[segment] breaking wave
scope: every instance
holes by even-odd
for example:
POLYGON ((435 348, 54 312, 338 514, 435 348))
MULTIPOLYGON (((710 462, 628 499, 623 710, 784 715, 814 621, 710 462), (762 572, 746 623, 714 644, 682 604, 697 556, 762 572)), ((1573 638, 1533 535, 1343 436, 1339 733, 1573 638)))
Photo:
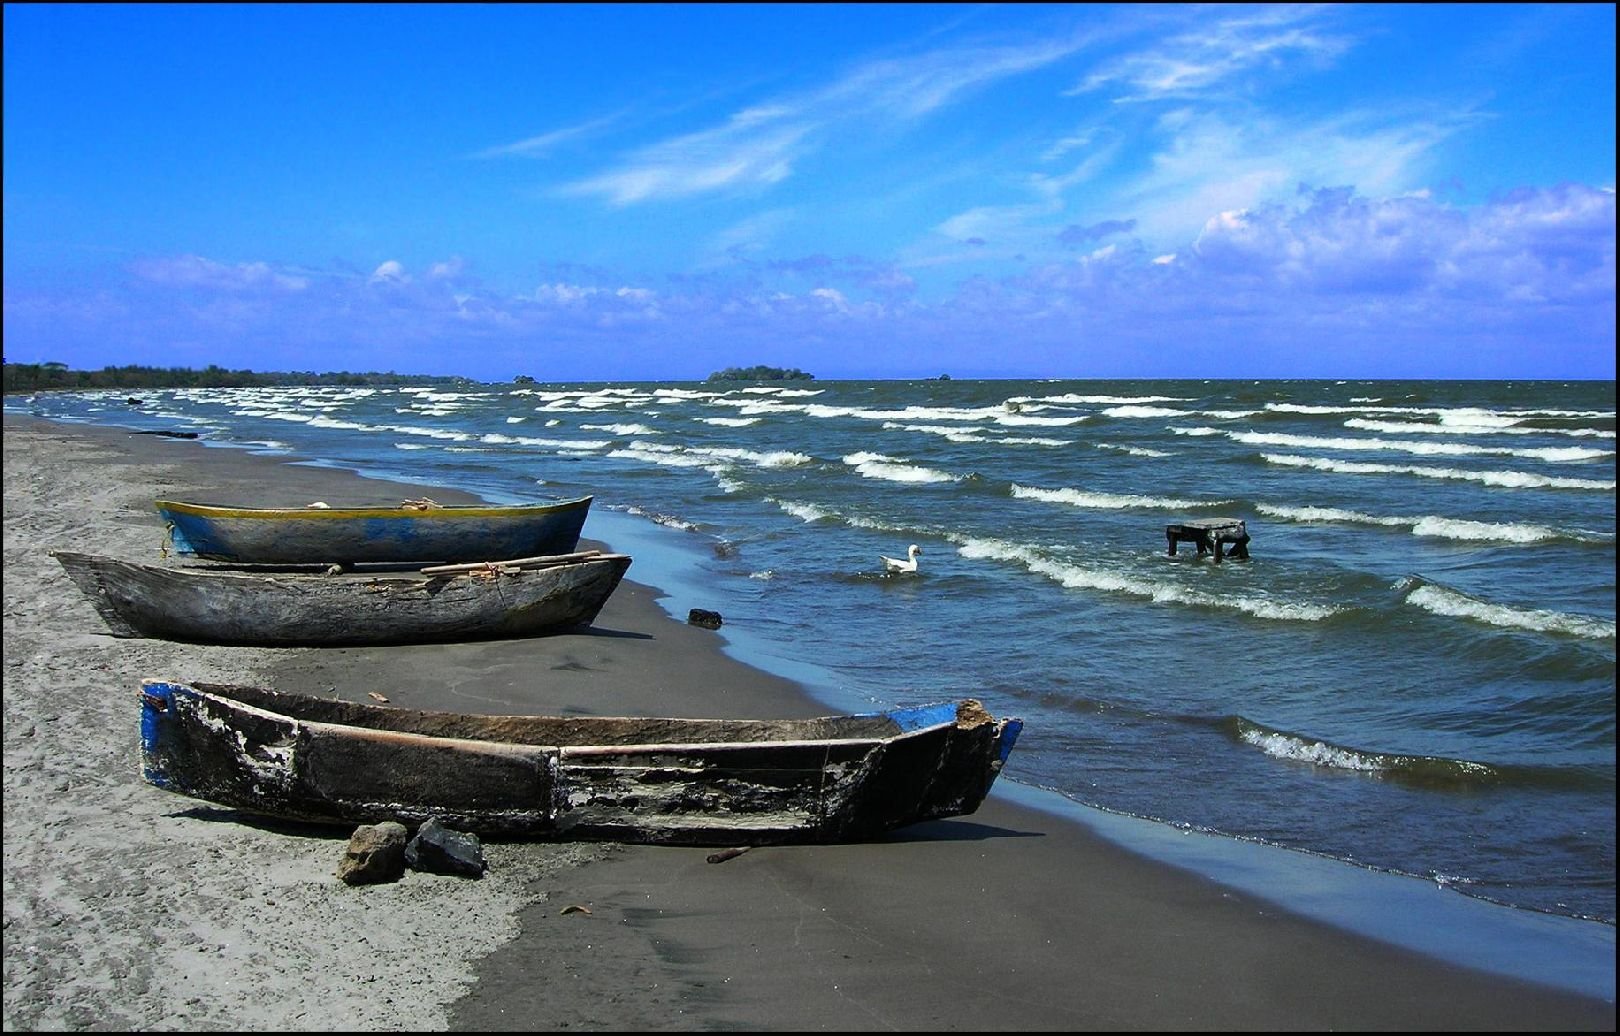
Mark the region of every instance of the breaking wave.
POLYGON ((1516 471, 1476 471, 1463 469, 1381 464, 1275 454, 1262 454, 1262 459, 1269 463, 1285 466, 1302 467, 1325 471, 1352 474, 1406 474, 1439 479, 1474 481, 1493 486, 1511 488, 1564 488, 1614 491, 1617 484, 1613 481, 1542 475, 1516 471))

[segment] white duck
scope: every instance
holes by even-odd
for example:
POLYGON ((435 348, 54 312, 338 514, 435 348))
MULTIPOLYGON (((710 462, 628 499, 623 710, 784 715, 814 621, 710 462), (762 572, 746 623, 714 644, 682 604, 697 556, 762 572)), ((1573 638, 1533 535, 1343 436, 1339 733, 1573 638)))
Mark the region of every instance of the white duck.
POLYGON ((890 573, 915 573, 918 569, 917 557, 921 552, 917 544, 913 544, 908 547, 907 560, 902 560, 880 555, 886 571, 890 573))

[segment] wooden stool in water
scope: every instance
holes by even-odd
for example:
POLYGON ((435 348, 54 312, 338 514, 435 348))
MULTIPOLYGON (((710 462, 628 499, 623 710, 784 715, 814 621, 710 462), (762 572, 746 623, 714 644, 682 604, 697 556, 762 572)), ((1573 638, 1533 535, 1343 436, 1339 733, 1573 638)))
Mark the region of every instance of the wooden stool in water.
POLYGON ((1219 563, 1223 556, 1223 545, 1231 544, 1227 556, 1240 559, 1248 559, 1247 545, 1250 540, 1244 520, 1228 518, 1196 519, 1168 524, 1166 528, 1169 556, 1177 555, 1177 542, 1194 542, 1199 556, 1212 552, 1214 562, 1219 563))

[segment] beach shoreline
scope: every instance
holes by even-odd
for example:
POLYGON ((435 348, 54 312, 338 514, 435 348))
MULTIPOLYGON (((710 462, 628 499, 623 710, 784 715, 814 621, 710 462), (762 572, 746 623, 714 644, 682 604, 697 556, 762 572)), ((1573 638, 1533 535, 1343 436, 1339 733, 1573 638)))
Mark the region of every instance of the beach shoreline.
MULTIPOLYGON (((112 638, 45 550, 70 547, 137 559, 156 553, 162 537, 152 497, 254 500, 273 484, 278 499, 384 503, 421 495, 423 487, 101 426, 68 426, 6 414, 6 849, 5 1028, 480 1029, 640 1028, 867 1029, 1256 1028, 1613 1029, 1614 1002, 1453 966, 1288 914, 1265 901, 1118 847, 1082 827, 998 795, 973 817, 918 825, 870 845, 763 848, 714 866, 704 850, 584 844, 492 843, 490 875, 479 881, 413 874, 394 886, 351 890, 333 876, 344 837, 223 818, 139 781, 133 695, 141 677, 262 682, 293 692, 386 693, 393 704, 440 710, 803 717, 828 711, 799 685, 729 658, 722 635, 680 623, 632 570, 590 633, 519 641, 328 650, 220 648, 112 638)), ((434 488, 441 503, 474 498, 434 488)))

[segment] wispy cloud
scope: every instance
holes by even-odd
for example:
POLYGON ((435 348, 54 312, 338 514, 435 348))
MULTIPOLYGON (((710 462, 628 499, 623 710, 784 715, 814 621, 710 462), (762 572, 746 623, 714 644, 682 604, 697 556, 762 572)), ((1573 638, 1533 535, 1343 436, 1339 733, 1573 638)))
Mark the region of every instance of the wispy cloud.
POLYGON ((597 134, 617 123, 623 116, 623 111, 572 126, 562 128, 507 144, 491 147, 475 153, 470 157, 484 159, 512 156, 539 157, 568 141, 597 134))
POLYGON ((994 82, 1042 68, 1072 54, 1085 45, 1086 38, 1080 35, 1023 44, 954 47, 902 58, 886 58, 865 63, 818 89, 772 100, 734 114, 718 126, 660 141, 632 153, 611 168, 562 187, 564 194, 597 196, 616 206, 719 192, 769 187, 790 177, 798 160, 844 135, 869 131, 872 124, 887 125, 924 117, 994 82))
POLYGON ((677 198, 729 189, 768 186, 786 178, 814 125, 789 123, 786 112, 750 110, 737 115, 721 127, 668 140, 638 152, 619 167, 564 187, 565 194, 601 196, 612 204, 622 206, 655 199, 677 198))
POLYGON ((1116 57, 1090 74, 1070 92, 1076 94, 1116 87, 1126 91, 1114 100, 1135 101, 1193 97, 1221 86, 1242 75, 1260 69, 1278 68, 1290 59, 1329 60, 1343 52, 1351 43, 1346 37, 1330 33, 1325 24, 1333 8, 1320 5, 1278 5, 1227 16, 1228 9, 1214 8, 1221 16, 1194 29, 1156 41, 1152 46, 1116 57))

